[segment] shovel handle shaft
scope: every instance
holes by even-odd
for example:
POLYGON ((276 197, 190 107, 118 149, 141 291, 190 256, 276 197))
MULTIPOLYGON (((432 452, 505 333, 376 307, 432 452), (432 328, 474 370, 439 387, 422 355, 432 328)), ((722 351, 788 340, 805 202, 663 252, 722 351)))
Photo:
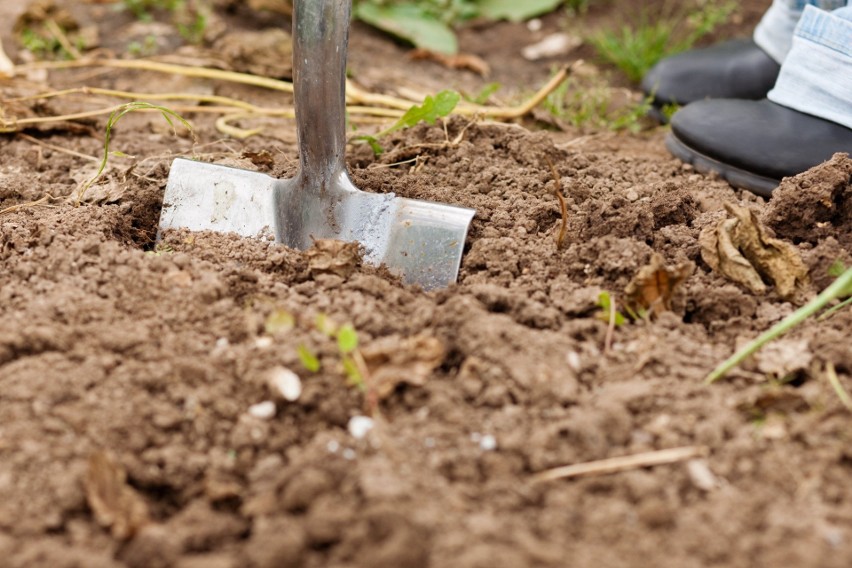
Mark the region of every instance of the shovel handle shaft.
POLYGON ((293 20, 294 50, 294 74, 295 110, 300 151, 301 174, 308 183, 305 187, 321 192, 331 186, 332 178, 345 170, 345 74, 351 7, 352 0, 295 0, 293 20))

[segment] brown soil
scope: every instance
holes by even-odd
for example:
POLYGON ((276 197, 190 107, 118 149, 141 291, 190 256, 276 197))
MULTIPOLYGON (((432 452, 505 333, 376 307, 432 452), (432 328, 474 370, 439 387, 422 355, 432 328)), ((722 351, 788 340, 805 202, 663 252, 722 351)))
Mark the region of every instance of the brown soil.
MULTIPOLYGON (((772 292, 760 297, 710 271, 701 258, 698 234, 724 215, 723 202, 746 204, 781 238, 796 244, 811 272, 812 294, 829 284, 828 267, 838 260, 852 265, 852 160, 842 156, 784 183, 770 203, 696 173, 664 152, 662 130, 631 136, 607 133, 545 132, 520 126, 450 121, 447 126, 420 126, 391 136, 379 160, 365 146, 350 150, 351 175, 360 188, 477 208, 457 286, 430 294, 400 284, 382 270, 363 266, 347 277, 311 272, 306 254, 278 246, 220 235, 178 233, 153 246, 170 156, 191 153, 281 175, 292 172, 296 158, 292 121, 270 123, 264 135, 242 142, 220 141, 209 119, 197 117, 199 145, 174 137, 155 115, 129 115, 115 133, 116 146, 132 156, 109 171, 112 191, 93 190, 93 199, 78 208, 65 199, 0 214, 0 557, 5 567, 252 567, 319 566, 436 567, 597 566, 849 567, 852 562, 852 419, 824 377, 829 362, 847 389, 852 389, 851 310, 800 327, 769 351, 710 388, 701 381, 724 356, 795 309, 772 292), (366 412, 363 393, 346 385, 336 347, 314 324, 317 314, 355 325, 365 351, 380 344, 402 360, 404 378, 381 403, 376 426, 363 440, 349 434, 347 421, 366 412), (608 327, 597 304, 601 290, 623 300, 625 288, 657 252, 669 266, 695 266, 672 300, 673 311, 616 328, 611 350, 604 349, 608 327), (703 458, 588 478, 535 482, 534 474, 559 466, 684 446, 707 448, 703 458), (444 349, 439 365, 418 385, 405 363, 418 357, 416 338, 436 338, 444 349), (298 372, 305 390, 295 403, 274 398, 266 377, 278 365, 298 372), (568 231, 564 248, 554 246, 561 218, 546 157, 555 163, 568 199, 568 231), (285 310, 297 319, 292 329, 267 330, 267 317, 285 310), (299 363, 299 345, 317 353, 323 369, 311 374, 299 363), (251 405, 275 400, 276 416, 264 420, 249 412, 251 405), (792 381, 768 380, 778 369, 792 381)), ((70 196, 94 166, 65 149, 97 157, 102 146, 103 120, 70 130, 70 126, 0 138, 0 211, 45 196, 70 196)), ((353 41, 352 65, 358 77, 407 76, 438 82, 477 85, 473 75, 405 61, 402 50, 358 26, 353 41)), ((56 73, 53 84, 138 85, 139 75, 56 73)), ((35 86, 0 82, 4 98, 35 86)), ((172 90, 180 86, 146 78, 146 90, 172 90)), ((515 86, 548 76, 543 63, 515 86)))

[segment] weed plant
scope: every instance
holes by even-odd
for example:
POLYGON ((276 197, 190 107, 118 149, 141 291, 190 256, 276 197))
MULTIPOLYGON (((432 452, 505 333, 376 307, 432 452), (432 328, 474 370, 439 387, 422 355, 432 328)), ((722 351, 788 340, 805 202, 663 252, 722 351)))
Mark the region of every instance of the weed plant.
POLYGON ((644 118, 650 109, 651 101, 649 97, 638 100, 626 90, 613 88, 601 77, 585 79, 571 77, 555 89, 542 104, 549 113, 558 119, 578 128, 600 128, 615 131, 626 130, 635 133, 644 129, 644 118))
POLYGON ((661 15, 654 15, 644 6, 636 24, 624 24, 618 29, 605 31, 592 35, 589 40, 603 60, 614 65, 623 71, 631 81, 638 82, 657 62, 666 57, 690 49, 703 37, 711 33, 730 18, 736 6, 734 2, 721 2, 710 0, 693 7, 680 6, 674 9, 664 8, 661 15))

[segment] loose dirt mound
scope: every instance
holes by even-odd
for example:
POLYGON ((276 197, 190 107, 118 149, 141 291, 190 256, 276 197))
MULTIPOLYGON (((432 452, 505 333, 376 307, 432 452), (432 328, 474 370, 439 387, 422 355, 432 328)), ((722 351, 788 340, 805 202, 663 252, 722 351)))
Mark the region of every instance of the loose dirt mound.
MULTIPOLYGON (((552 566, 725 565, 848 566, 852 558, 849 417, 822 378, 821 362, 831 360, 844 378, 852 371, 849 309, 821 325, 807 324, 785 341, 803 342, 805 359, 792 385, 776 386, 753 381, 766 370, 755 362, 735 379, 708 389, 700 380, 742 338, 751 337, 792 310, 772 294, 760 298, 710 272, 701 260, 697 233, 720 217, 722 200, 738 201, 732 190, 658 154, 600 151, 520 128, 451 122, 450 141, 466 128, 459 144, 450 144, 440 127, 418 127, 392 138, 381 161, 364 149, 352 157, 352 177, 363 188, 477 208, 458 286, 430 295, 401 285, 381 270, 362 268, 347 277, 312 274, 306 255, 278 246, 215 235, 172 234, 154 250, 149 250, 166 171, 157 166, 143 178, 130 177, 118 203, 22 210, 0 217, 0 382, 4 398, 0 410, 0 547, 7 566, 552 566), (421 386, 402 383, 380 404, 382 419, 366 439, 356 440, 345 430, 349 417, 363 413, 363 394, 347 386, 336 347, 314 324, 317 314, 354 325, 365 349, 383 337, 397 351, 412 348, 404 339, 422 335, 440 340, 445 356, 421 386), (677 293, 672 312, 616 328, 611 351, 603 352, 608 327, 597 303, 601 290, 623 299, 625 287, 656 251, 668 266, 689 262, 697 268, 677 293), (128 478, 122 490, 138 496, 148 509, 128 540, 114 539, 92 514, 92 487, 84 485, 92 456, 109 455, 128 478), (679 446, 707 447, 708 458, 610 476, 536 483, 532 474, 561 465, 679 446), (266 376, 281 364, 300 373, 305 391, 296 403, 274 398, 266 376), (568 203, 568 232, 562 250, 554 244, 561 217, 546 156, 556 165, 568 203), (299 345, 318 355, 323 369, 311 374, 299 363, 299 345), (276 399, 276 415, 268 420, 251 415, 251 405, 276 399), (294 326, 269 330, 268 315, 286 312, 295 317, 294 326), (418 155, 417 165, 392 165, 418 155)), ((849 158, 840 158, 787 182, 762 216, 780 236, 795 240, 813 271, 849 252, 849 158), (797 220, 802 211, 812 211, 819 229, 811 234, 797 220)), ((51 168, 40 175, 20 159, 3 173, 4 205, 35 195, 27 186, 33 175, 62 177, 51 168)), ((4 142, 7 154, 26 154, 24 142, 4 142)), ((292 154, 270 168, 277 172, 292 168, 292 154)), ((113 517, 128 513, 114 504, 113 517)))

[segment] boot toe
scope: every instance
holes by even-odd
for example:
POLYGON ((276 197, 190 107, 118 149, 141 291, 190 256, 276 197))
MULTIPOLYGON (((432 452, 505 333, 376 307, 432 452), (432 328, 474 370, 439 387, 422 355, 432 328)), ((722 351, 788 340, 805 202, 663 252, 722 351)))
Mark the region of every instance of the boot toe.
POLYGON ((765 99, 758 101, 716 99, 695 102, 674 114, 671 123, 672 132, 666 146, 674 155, 704 171, 715 171, 734 185, 748 189, 762 195, 769 195, 782 178, 798 174, 829 159, 837 152, 852 153, 852 130, 832 122, 787 108, 765 99))
POLYGON ((764 98, 774 85, 781 67, 752 41, 739 39, 726 42, 708 48, 689 51, 664 59, 653 68, 643 79, 642 88, 645 93, 653 96, 656 107, 674 103, 682 106, 692 102, 708 98, 725 98, 755 100, 764 98))

